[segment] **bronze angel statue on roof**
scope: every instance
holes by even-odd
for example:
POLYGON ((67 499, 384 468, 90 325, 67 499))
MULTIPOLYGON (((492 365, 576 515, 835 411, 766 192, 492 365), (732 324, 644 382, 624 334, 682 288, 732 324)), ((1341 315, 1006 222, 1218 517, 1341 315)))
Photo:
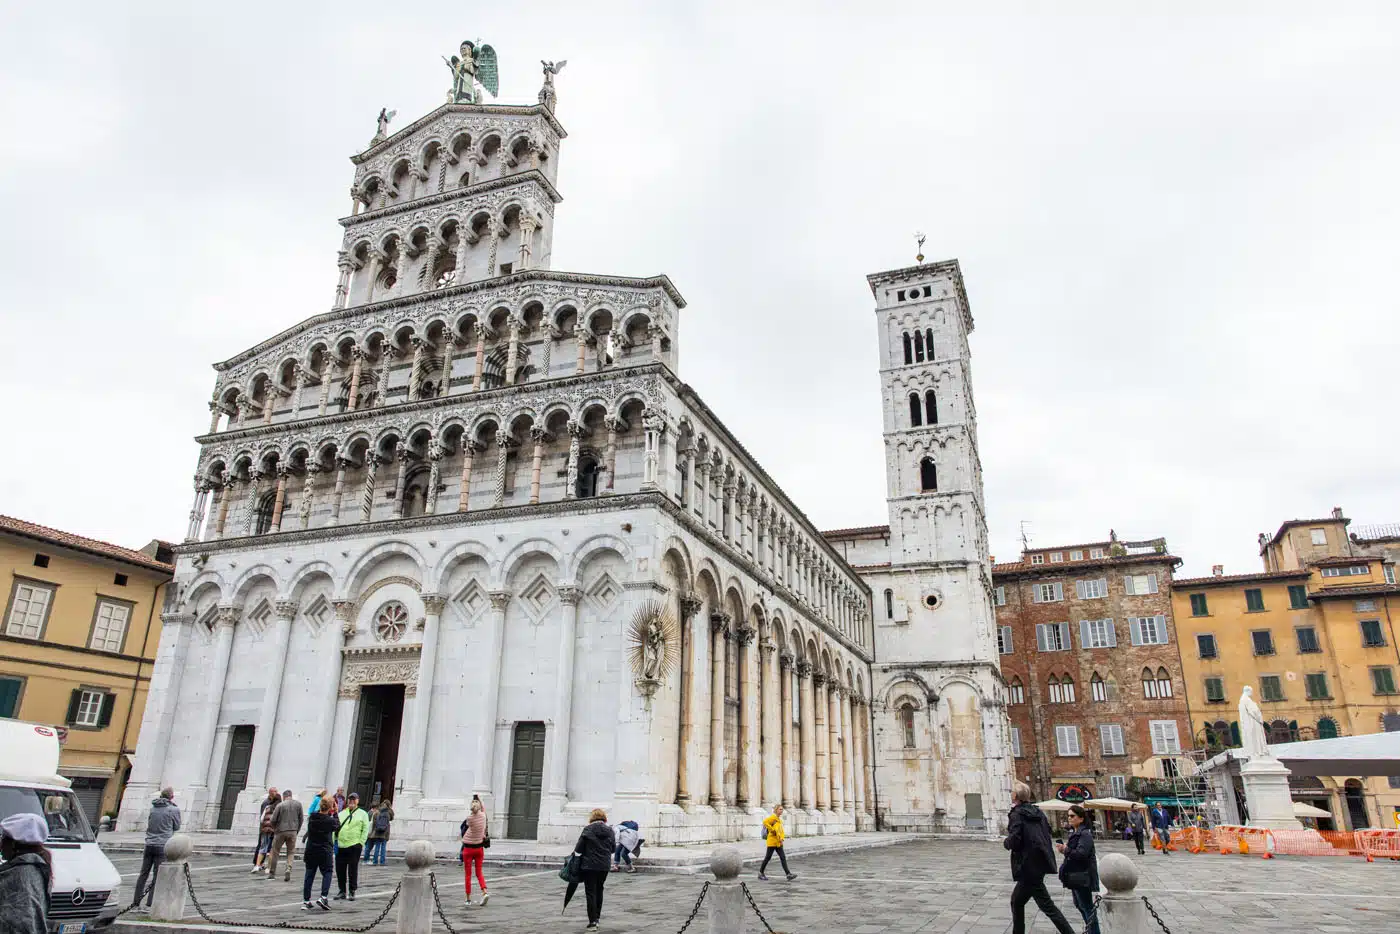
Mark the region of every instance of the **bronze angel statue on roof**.
POLYGON ((498 64, 495 50, 489 45, 478 42, 462 41, 460 48, 460 56, 443 57, 453 74, 453 84, 447 98, 452 103, 482 103, 476 88, 478 83, 494 97, 498 95, 498 64))

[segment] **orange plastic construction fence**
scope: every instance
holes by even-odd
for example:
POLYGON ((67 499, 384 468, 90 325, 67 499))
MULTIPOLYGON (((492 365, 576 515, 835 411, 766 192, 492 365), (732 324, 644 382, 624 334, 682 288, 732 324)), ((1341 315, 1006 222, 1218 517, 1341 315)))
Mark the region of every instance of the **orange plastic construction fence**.
POLYGON ((1272 858, 1272 839, 1270 830, 1233 825, 1220 825, 1215 828, 1215 846, 1221 854, 1239 853, 1245 855, 1255 855, 1265 858, 1272 858))
POLYGON ((1317 831, 1306 829, 1277 829, 1270 831, 1275 853, 1281 855, 1314 856, 1350 856, 1349 849, 1339 848, 1317 831))
POLYGON ((1373 862, 1376 857, 1387 858, 1394 860, 1400 860, 1400 830, 1370 829, 1355 831, 1355 838, 1363 854, 1368 862, 1373 862))
POLYGON ((1359 856, 1363 854, 1354 832, 1348 831, 1324 831, 1317 832, 1326 841, 1336 850, 1338 855, 1350 855, 1359 856))

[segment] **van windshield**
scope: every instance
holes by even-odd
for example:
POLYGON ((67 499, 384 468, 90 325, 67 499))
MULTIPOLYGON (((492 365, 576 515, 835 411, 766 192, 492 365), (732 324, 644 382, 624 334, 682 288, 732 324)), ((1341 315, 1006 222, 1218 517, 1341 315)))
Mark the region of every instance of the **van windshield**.
POLYGON ((49 840, 53 842, 94 842, 94 835, 82 809, 71 792, 47 789, 0 786, 0 820, 21 813, 30 813, 43 817, 48 825, 49 840))

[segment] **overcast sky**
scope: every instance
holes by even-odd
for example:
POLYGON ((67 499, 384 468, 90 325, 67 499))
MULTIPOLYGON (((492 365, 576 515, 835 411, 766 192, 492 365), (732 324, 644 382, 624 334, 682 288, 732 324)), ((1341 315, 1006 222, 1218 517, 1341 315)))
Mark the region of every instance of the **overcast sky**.
POLYGON ((1035 546, 1163 535, 1190 573, 1257 568, 1256 533, 1342 506, 1358 525, 1400 520, 1395 259, 1400 245, 1400 18, 1390 4, 1153 4, 1173 14, 1123 13, 1149 4, 1037 4, 749 2, 669 3, 239 3, 26 4, 0 0, 0 323, 8 340, 0 364, 0 512, 124 544, 183 537, 214 363, 331 306, 353 154, 368 144, 380 106, 398 109, 400 127, 441 103, 450 78, 440 57, 478 36, 499 50, 502 103, 534 103, 542 58, 569 60, 558 81, 562 144, 555 269, 672 278, 689 303, 680 323, 681 373, 820 528, 886 523, 875 322, 865 274, 913 264, 915 229, 928 233, 927 257, 960 259, 976 323, 971 356, 993 553, 1014 558, 1022 520, 1035 546))

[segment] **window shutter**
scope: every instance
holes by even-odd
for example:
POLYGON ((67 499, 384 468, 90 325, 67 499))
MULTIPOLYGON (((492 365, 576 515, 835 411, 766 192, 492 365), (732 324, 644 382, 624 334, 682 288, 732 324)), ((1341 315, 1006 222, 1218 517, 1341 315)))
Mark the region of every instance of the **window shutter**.
POLYGON ((1001 627, 1002 633, 1003 650, 1004 654, 1013 654, 1014 650, 1013 643, 1013 634, 1012 627, 1008 626, 1001 627))
POLYGON ((1054 594, 1054 598, 1056 601, 1063 600, 1064 596, 1063 589, 1063 584, 1057 581, 1053 586, 1054 594))
POLYGON ((1105 619, 1106 629, 1107 641, 1108 647, 1116 647, 1116 629, 1113 619, 1105 619))
POLYGON ((1130 626, 1131 643, 1135 646, 1142 645, 1142 634, 1139 619, 1130 617, 1128 621, 1130 626))
POLYGON ((1158 593, 1157 576, 1154 572, 1148 575, 1148 588, 1147 593, 1152 594, 1158 593))
POLYGON ((1124 580, 1124 591, 1126 595, 1134 595, 1133 584, 1133 579, 1131 575, 1125 575, 1124 580))
POLYGON ((1069 649, 1073 647, 1070 639, 1070 630, 1068 622, 1063 622, 1058 624, 1059 628, 1060 644, 1060 649, 1069 649))
POLYGON ((1086 599, 1086 595, 1087 589, 1085 581, 1075 581, 1076 595, 1078 599, 1086 599))
POLYGON ((1170 644, 1170 637, 1165 620, 1165 615, 1157 615, 1157 627, 1159 635, 1159 644, 1170 644))
POLYGON ((1081 636, 1080 641, 1082 649, 1089 649, 1092 643, 1091 623, 1087 620, 1081 620, 1080 625, 1081 636))
POLYGON ((104 728, 110 725, 115 704, 116 698, 115 694, 109 693, 104 695, 100 708, 98 724, 98 728, 104 728))
POLYGON ((74 689, 70 695, 70 699, 65 720, 65 723, 70 725, 76 722, 81 702, 82 694, 82 689, 74 689))
POLYGON ((0 680, 0 717, 9 718, 18 717, 18 703, 21 681, 17 679, 7 679, 0 680))
POLYGON ((1037 624, 1036 628, 1037 640, 1037 647, 1039 651, 1044 652, 1049 651, 1047 640, 1048 635, 1047 624, 1037 624))

